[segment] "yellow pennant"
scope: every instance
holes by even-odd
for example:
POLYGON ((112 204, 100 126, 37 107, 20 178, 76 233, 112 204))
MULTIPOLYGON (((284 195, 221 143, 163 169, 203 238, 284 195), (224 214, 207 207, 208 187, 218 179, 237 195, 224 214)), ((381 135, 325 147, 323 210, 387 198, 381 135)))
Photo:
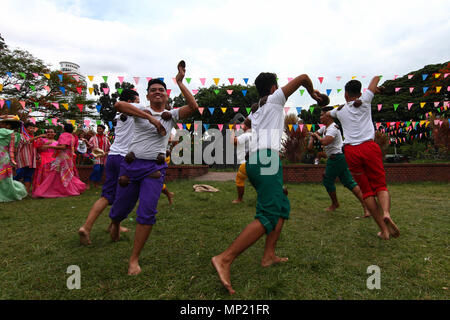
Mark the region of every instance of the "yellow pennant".
POLYGON ((426 121, 426 128, 430 123, 430 121, 426 121))
POLYGON ((67 111, 68 109, 68 103, 63 103, 61 104, 67 111))
POLYGON ((94 76, 88 76, 89 80, 92 82, 94 78, 94 76))
POLYGON ((232 129, 233 125, 234 124, 230 124, 228 125, 230 130, 232 129))
POLYGON ((436 73, 435 76, 435 78, 439 78, 441 74, 442 73, 436 73))
POLYGON ((439 93, 442 88, 442 86, 437 86, 436 89, 436 93, 439 93))
POLYGON ((351 80, 352 79, 355 79, 356 77, 357 76, 352 76, 351 80))
POLYGON ((75 127, 75 125, 76 121, 74 120, 69 120, 71 124, 75 127))
POLYGON ((92 95, 94 88, 92 87, 90 88, 88 88, 90 94, 92 95))
POLYGON ((190 130, 191 126, 190 122, 189 124, 186 124, 187 129, 190 130))
POLYGON ((425 105, 427 103, 425 102, 421 102, 420 105, 422 109, 425 105))
POLYGON ((420 121, 420 126, 423 126, 423 123, 424 125, 426 121, 425 120, 421 120, 423 121, 420 121))
POLYGON ((293 131, 292 130, 293 125, 292 124, 288 124, 289 131, 293 131))
POLYGON ((312 131, 311 130, 312 125, 311 124, 307 124, 308 131, 312 131))
POLYGON ((214 81, 216 85, 218 85, 220 78, 213 78, 213 82, 214 81))
POLYGON ((3 84, 0 84, 0 91, 4 90, 3 89, 3 84))
POLYGON ((44 76, 48 79, 50 79, 50 74, 44 74, 44 76))
POLYGON ((227 109, 228 108, 221 108, 222 112, 225 113, 227 109))

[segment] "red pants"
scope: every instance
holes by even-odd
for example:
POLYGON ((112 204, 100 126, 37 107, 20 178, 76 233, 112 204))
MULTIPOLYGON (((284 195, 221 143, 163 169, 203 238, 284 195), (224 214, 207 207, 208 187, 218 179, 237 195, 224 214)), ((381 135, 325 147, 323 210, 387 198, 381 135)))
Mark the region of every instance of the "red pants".
POLYGON ((382 159, 382 153, 378 144, 372 141, 368 141, 356 146, 350 145, 345 145, 345 158, 353 177, 360 187, 363 195, 364 199, 371 196, 375 196, 379 191, 387 191, 385 172, 382 159))

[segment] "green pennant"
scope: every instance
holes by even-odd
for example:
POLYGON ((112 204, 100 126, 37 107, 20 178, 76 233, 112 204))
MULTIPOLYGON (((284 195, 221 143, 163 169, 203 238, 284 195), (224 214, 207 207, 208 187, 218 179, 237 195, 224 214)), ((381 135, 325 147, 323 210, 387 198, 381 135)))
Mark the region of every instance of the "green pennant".
POLYGON ((394 104, 394 110, 396 111, 399 105, 400 104, 394 104))
POLYGON ((315 124, 312 124, 312 132, 316 131, 315 130, 315 124))
POLYGON ((343 90, 341 89, 337 89, 337 93, 338 93, 343 90))
POLYGON ((406 127, 409 127, 411 125, 411 121, 407 121, 406 123, 406 127))
POLYGON ((39 102, 34 102, 36 108, 40 107, 39 106, 39 102))
POLYGON ((121 92, 122 94, 123 89, 122 88, 118 88, 117 90, 120 96, 121 92))
POLYGON ((51 119, 48 119, 46 120, 50 123, 48 124, 52 124, 52 120, 51 119))
POLYGON ((314 111, 314 107, 312 105, 309 109, 311 113, 312 115, 314 111))
POLYGON ((25 80, 26 76, 25 73, 21 73, 23 72, 19 73, 25 80))
POLYGON ((302 89, 300 91, 301 96, 303 96, 303 94, 305 91, 306 90, 302 89))
POLYGON ((214 91, 216 95, 219 94, 220 90, 216 89, 214 91))
POLYGON ((246 108, 247 114, 250 114, 251 108, 249 107, 250 108, 246 108))
POLYGON ((34 85, 30 85, 30 87, 34 92, 36 89, 36 87, 34 85))
POLYGON ((96 120, 96 124, 99 125, 101 124, 101 120, 96 120))
POLYGON ((107 82, 108 76, 102 76, 104 80, 104 82, 107 82))
POLYGON ((191 78, 185 78, 188 84, 190 84, 191 80, 191 78))

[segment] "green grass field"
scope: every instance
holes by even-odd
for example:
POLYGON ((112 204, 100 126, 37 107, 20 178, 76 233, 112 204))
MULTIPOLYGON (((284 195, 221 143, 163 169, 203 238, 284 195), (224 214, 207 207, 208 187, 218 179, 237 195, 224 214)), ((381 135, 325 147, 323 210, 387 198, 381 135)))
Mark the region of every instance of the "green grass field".
POLYGON ((192 186, 196 182, 187 180, 168 183, 169 189, 176 193, 173 206, 169 206, 165 197, 161 196, 156 223, 139 261, 143 271, 139 276, 127 276, 127 262, 132 249, 135 225, 135 211, 122 224, 131 229, 118 243, 112 243, 106 229, 109 222, 107 209, 95 224, 91 236, 93 244, 87 247, 80 246, 77 231, 84 221, 91 206, 99 196, 100 189, 89 190, 80 197, 53 199, 28 199, 18 202, 0 204, 0 299, 267 299, 450 299, 450 279, 449 244, 450 216, 449 183, 394 184, 389 186, 392 197, 392 215, 401 231, 400 238, 383 242, 377 236, 377 227, 373 219, 354 219, 362 213, 359 203, 350 192, 338 184, 337 191, 341 206, 335 213, 327 213, 323 209, 329 205, 328 195, 320 184, 288 185, 291 204, 291 218, 286 223, 277 246, 279 255, 289 257, 289 262, 263 269, 260 264, 264 243, 262 239, 236 259, 231 270, 231 280, 236 293, 231 298, 222 286, 216 273, 210 263, 210 258, 224 250, 249 222, 253 221, 256 191, 247 183, 245 203, 232 205, 235 194, 234 182, 204 182, 220 189, 218 193, 194 193, 192 186), (381 290, 370 290, 366 288, 367 267, 375 264, 381 268, 381 290), (69 265, 78 265, 81 270, 81 290, 68 290, 66 284, 69 275, 66 271, 69 265))

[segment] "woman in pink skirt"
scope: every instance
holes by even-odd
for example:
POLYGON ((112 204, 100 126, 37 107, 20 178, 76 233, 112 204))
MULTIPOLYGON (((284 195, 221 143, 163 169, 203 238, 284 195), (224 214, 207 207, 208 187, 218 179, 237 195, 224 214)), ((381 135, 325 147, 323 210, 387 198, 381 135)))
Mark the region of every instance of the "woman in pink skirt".
POLYGON ((75 154, 76 142, 74 136, 72 135, 73 127, 70 123, 65 123, 64 128, 65 132, 61 134, 58 140, 58 144, 55 146, 48 146, 49 149, 54 149, 56 154, 55 160, 50 163, 50 171, 43 181, 35 190, 33 197, 51 198, 73 196, 77 196, 86 190, 86 185, 79 179, 75 173, 73 158, 74 152, 75 154))
POLYGON ((58 145, 58 141, 54 140, 55 134, 54 129, 48 129, 46 132, 47 138, 41 138, 36 142, 36 146, 39 154, 39 160, 34 174, 33 181, 33 189, 35 190, 42 182, 50 172, 50 163, 55 160, 55 150, 49 147, 58 145))

